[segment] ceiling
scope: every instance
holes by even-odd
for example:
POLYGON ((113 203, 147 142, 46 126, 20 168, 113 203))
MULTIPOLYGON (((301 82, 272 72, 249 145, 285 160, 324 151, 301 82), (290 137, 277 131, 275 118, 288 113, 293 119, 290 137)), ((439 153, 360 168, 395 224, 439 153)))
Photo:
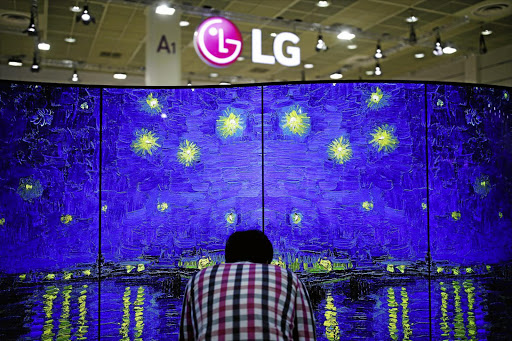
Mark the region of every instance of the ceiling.
MULTIPOLYGON (((217 84, 220 80, 234 83, 328 79, 330 74, 341 68, 345 79, 372 78, 364 73, 375 68, 374 54, 377 42, 380 38, 385 58, 380 62, 385 78, 392 78, 470 54, 478 54, 479 37, 482 25, 494 32, 485 37, 488 51, 512 44, 512 2, 508 0, 494 1, 458 0, 332 0, 329 7, 320 8, 315 0, 263 0, 257 1, 235 0, 175 0, 175 5, 183 10, 181 19, 189 21, 191 25, 182 28, 182 78, 196 82, 217 84), (192 43, 194 30, 204 18, 212 15, 220 15, 231 19, 238 26, 245 40, 242 55, 246 58, 226 68, 218 69, 208 66, 197 56, 192 43), (270 32, 294 31, 300 38, 302 65, 292 68, 276 65, 255 64, 251 62, 251 28, 260 28, 263 32, 263 52, 270 55, 273 39, 270 32), (454 43, 459 50, 454 54, 435 57, 431 52, 438 27, 442 40, 454 43), (405 20, 412 12, 420 20, 414 24, 418 41, 415 45, 408 44, 409 25, 405 20), (337 40, 335 32, 345 25, 359 31, 352 41, 337 40), (326 52, 316 52, 315 47, 319 28, 323 31, 323 37, 329 48, 326 52), (414 59, 414 53, 425 52, 425 59, 414 59), (314 65, 313 69, 303 69, 306 62, 314 65), (357 49, 347 49, 349 44, 357 44, 357 49), (215 79, 209 75, 213 72, 220 74, 215 79)), ((45 68, 73 68, 110 73, 120 71, 143 76, 145 64, 146 12, 154 1, 144 0, 89 1, 90 12, 96 19, 96 23, 87 26, 75 21, 76 14, 69 9, 74 5, 83 6, 85 1, 69 0, 38 0, 38 19, 39 39, 51 43, 50 51, 40 51, 41 65, 45 68), (77 38, 75 43, 68 43, 63 40, 70 36, 77 38)), ((29 23, 32 0, 1 0, 0 5, 0 63, 5 65, 10 57, 22 57, 26 65, 31 65, 35 46, 34 38, 22 33, 29 23)))

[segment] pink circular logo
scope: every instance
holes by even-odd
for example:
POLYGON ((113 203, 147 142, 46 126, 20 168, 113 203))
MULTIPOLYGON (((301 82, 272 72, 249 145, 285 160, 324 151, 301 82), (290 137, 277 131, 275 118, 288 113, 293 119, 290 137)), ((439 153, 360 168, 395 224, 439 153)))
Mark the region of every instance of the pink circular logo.
POLYGON ((243 42, 242 35, 236 26, 228 19, 221 17, 210 17, 201 23, 196 30, 194 34, 194 47, 199 57, 207 64, 214 67, 225 67, 235 62, 242 52, 243 42))

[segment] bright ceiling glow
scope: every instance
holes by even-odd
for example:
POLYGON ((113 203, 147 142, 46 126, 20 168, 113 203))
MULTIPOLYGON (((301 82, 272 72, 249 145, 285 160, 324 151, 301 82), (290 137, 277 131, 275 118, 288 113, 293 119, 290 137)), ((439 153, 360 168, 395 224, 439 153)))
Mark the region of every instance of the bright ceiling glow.
POLYGON ((452 46, 445 46, 442 51, 444 52, 442 53, 448 54, 452 54, 456 52, 458 50, 452 46))
POLYGON ((181 27, 185 27, 190 25, 190 22, 185 20, 181 20, 183 21, 180 21, 179 26, 181 27))
POLYGON ((337 36, 338 39, 343 40, 353 40, 351 39, 355 38, 355 34, 352 33, 348 31, 341 31, 337 36))
POLYGON ((491 35, 493 31, 488 29, 483 29, 481 32, 481 34, 487 36, 487 35, 491 35))
POLYGON ((9 66, 20 67, 23 65, 21 61, 19 60, 9 60, 8 64, 9 66))
POLYGON ((304 63, 304 68, 309 69, 311 69, 315 66, 313 64, 309 63, 305 64, 304 63))
POLYGON ((330 5, 329 1, 318 1, 316 5, 319 7, 320 7, 324 8, 329 6, 330 5))
POLYGON ((425 57, 425 54, 423 53, 418 53, 414 54, 414 56, 416 59, 420 59, 425 57))
POLYGON ((357 47, 357 45, 355 44, 351 44, 346 47, 351 50, 358 48, 357 47))
POLYGON ((342 78, 343 77, 342 73, 338 71, 339 72, 335 72, 330 75, 330 78, 333 79, 337 80, 342 78))
POLYGON ((219 85, 231 85, 231 83, 227 82, 220 82, 219 85))
POLYGON ((78 13, 82 11, 82 7, 81 9, 80 7, 75 5, 75 6, 70 7, 70 11, 75 12, 73 13, 78 13))
POLYGON ((241 56, 240 55, 237 59, 237 61, 244 61, 245 59, 245 57, 241 56))
POLYGON ((65 42, 70 43, 74 43, 76 42, 76 38, 72 37, 66 37, 64 40, 65 42))
POLYGON ((38 49, 43 51, 47 51, 50 50, 50 44, 46 42, 40 42, 38 45, 38 49))
POLYGON ((127 75, 124 73, 115 73, 113 76, 113 78, 120 80, 123 80, 127 78, 127 75))
POLYGON ((372 70, 369 70, 365 71, 365 74, 369 76, 373 75, 374 73, 374 71, 372 70))
POLYGON ((276 37, 277 35, 277 33, 273 32, 271 33, 270 34, 271 37, 276 37))
POLYGON ((214 72, 212 72, 211 74, 210 72, 210 77, 213 78, 215 78, 219 76, 219 74, 214 72))
POLYGON ((175 9, 171 7, 170 8, 167 4, 163 4, 156 7, 155 12, 156 14, 165 15, 172 15, 175 13, 175 9))
POLYGON ((412 23, 416 22, 418 21, 418 17, 416 17, 413 15, 412 15, 407 18, 406 19, 407 22, 412 23))

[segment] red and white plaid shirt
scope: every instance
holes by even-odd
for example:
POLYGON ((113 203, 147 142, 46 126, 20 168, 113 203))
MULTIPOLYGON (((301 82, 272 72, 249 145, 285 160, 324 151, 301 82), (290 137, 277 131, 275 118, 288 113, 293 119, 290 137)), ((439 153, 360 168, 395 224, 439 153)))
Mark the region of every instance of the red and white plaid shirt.
POLYGON ((215 265, 202 270, 194 275, 190 280, 187 286, 183 304, 180 331, 180 340, 316 340, 315 331, 315 323, 312 308, 306 288, 295 274, 278 266, 245 262, 215 265))

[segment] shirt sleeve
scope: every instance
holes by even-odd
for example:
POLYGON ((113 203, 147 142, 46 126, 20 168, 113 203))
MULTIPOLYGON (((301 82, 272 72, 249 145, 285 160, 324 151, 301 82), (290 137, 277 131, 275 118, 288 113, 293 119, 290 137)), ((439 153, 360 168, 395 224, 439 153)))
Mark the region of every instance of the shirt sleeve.
POLYGON ((191 301, 191 290, 193 283, 194 278, 193 276, 187 284, 183 300, 181 317, 180 328, 180 334, 179 339, 180 341, 195 340, 195 336, 194 329, 192 313, 193 305, 191 301))
POLYGON ((293 336, 293 340, 303 341, 316 340, 315 323, 313 311, 312 307, 307 290, 303 283, 297 278, 298 283, 297 288, 297 293, 295 301, 295 316, 293 336))

